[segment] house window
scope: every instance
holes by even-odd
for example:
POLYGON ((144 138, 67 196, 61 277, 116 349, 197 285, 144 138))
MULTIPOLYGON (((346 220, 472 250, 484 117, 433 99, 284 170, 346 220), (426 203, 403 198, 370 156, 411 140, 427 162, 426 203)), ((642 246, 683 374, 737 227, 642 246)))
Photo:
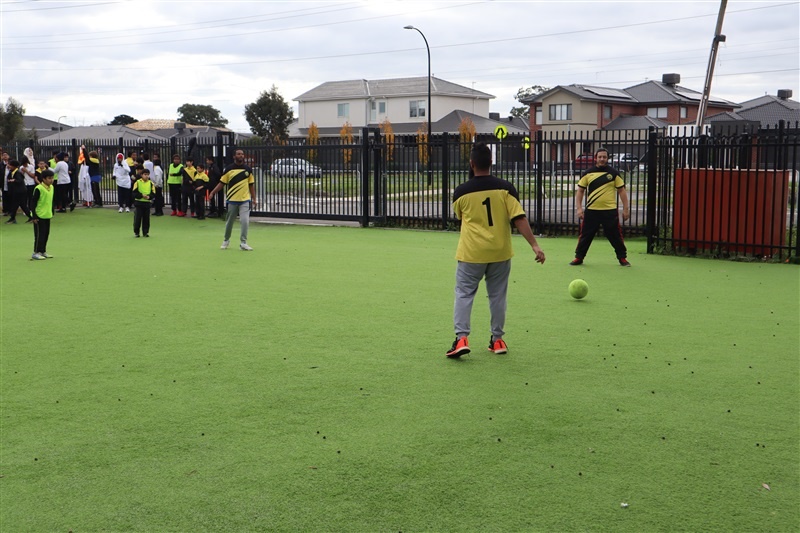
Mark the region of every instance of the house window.
POLYGON ((549 105, 549 120, 554 121, 561 121, 572 120, 572 104, 556 104, 554 105, 549 105))
POLYGON ((659 118, 666 119, 668 114, 668 107, 652 107, 647 109, 647 116, 651 118, 659 118))
POLYGON ((349 103, 339 103, 341 104, 337 104, 337 117, 340 118, 349 118, 349 103))
POLYGON ((688 116, 688 108, 685 106, 681 106, 680 109, 680 118, 682 119, 686 119, 688 116))
POLYGON ((540 106, 535 108, 535 124, 540 125, 542 124, 542 116, 543 114, 542 107, 540 106))
POLYGON ((426 104, 425 100, 417 100, 413 101, 410 101, 410 117, 414 118, 415 117, 426 117, 426 104))
POLYGON ((375 102, 374 100, 370 102, 370 122, 377 122, 379 117, 386 114, 386 101, 375 102))
POLYGON ((610 120, 612 117, 612 106, 610 105, 604 105, 603 108, 603 119, 606 120, 610 120))

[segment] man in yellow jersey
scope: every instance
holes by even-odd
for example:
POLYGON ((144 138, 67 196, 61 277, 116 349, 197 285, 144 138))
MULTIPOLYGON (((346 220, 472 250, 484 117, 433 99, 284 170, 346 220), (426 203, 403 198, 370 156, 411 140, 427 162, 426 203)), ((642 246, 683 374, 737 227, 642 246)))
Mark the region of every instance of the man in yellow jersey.
POLYGON ((535 254, 535 262, 545 263, 545 255, 534 236, 514 185, 491 174, 492 156, 490 148, 485 143, 475 143, 470 154, 470 167, 475 176, 455 189, 453 200, 454 212, 461 221, 461 230, 456 255, 457 262, 454 311, 455 340, 446 357, 457 358, 470 352, 468 338, 471 328, 471 309, 481 280, 485 279, 491 318, 491 335, 488 350, 497 354, 505 354, 509 350, 503 338, 507 304, 507 290, 513 252, 512 248, 511 227, 512 223, 528 243, 535 254))
POLYGON ((254 250, 247 243, 249 224, 249 215, 251 208, 256 206, 253 170, 244 163, 245 158, 243 150, 237 149, 234 155, 234 163, 225 168, 219 182, 211 192, 210 196, 214 195, 226 185, 226 192, 227 212, 226 219, 225 234, 221 249, 227 249, 229 245, 233 224, 238 213, 241 228, 240 241, 240 249, 244 251, 250 251, 254 250))
POLYGON ((618 171, 608 165, 608 151, 602 147, 595 154, 595 165, 586 171, 578 183, 575 198, 577 216, 580 222, 579 238, 574 260, 569 265, 574 266, 581 265, 598 230, 602 226, 605 235, 614 248, 620 266, 630 267, 619 220, 617 198, 621 201, 623 208, 623 221, 630 218, 629 202, 624 182, 618 171), (586 205, 584 210, 584 196, 586 200, 586 205))

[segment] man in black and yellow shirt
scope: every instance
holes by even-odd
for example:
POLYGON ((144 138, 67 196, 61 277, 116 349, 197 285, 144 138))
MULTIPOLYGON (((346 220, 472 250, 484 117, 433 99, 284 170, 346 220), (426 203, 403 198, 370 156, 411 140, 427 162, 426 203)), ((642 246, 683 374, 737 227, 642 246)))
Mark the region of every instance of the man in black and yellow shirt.
POLYGON ((628 267, 627 252, 622 233, 618 212, 617 196, 623 205, 623 220, 628 220, 630 216, 628 197, 625 188, 625 184, 618 171, 608 165, 608 151, 602 148, 595 153, 595 166, 591 167, 579 180, 575 196, 577 217, 580 221, 580 232, 574 260, 569 265, 576 266, 582 264, 595 235, 601 226, 606 237, 613 246, 620 265, 628 267), (587 200, 584 211, 584 196, 587 200))
POLYGON ((472 306, 481 279, 485 279, 491 317, 491 337, 488 350, 497 354, 507 353, 507 346, 503 339, 507 302, 507 290, 513 252, 511 238, 511 224, 515 226, 532 248, 536 262, 544 263, 545 255, 538 244, 522 207, 515 187, 509 182, 491 175, 492 154, 490 148, 482 143, 475 143, 470 154, 470 166, 475 176, 456 188, 453 199, 454 212, 461 221, 461 231, 456 254, 457 261, 454 312, 455 341, 446 355, 453 359, 470 352, 468 340, 472 306))
POLYGON ((210 196, 214 195, 226 185, 226 202, 227 208, 225 234, 221 249, 227 249, 229 245, 233 224, 238 213, 241 228, 240 243, 240 249, 244 251, 250 251, 254 249, 247 244, 247 238, 249 226, 249 215, 251 207, 255 207, 256 203, 253 172, 251 168, 244 163, 244 152, 240 149, 236 149, 234 157, 234 163, 225 168, 219 182, 211 192, 210 196))

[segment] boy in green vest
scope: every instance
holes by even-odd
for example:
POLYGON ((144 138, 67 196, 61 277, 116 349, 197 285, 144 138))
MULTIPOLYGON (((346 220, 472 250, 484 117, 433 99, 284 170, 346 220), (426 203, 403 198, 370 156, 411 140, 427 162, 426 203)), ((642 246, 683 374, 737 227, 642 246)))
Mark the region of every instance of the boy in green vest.
POLYGON ((50 230, 50 223, 54 213, 53 202, 55 188, 53 184, 54 172, 49 168, 41 172, 41 182, 34 189, 31 201, 31 213, 34 231, 34 252, 32 256, 32 260, 41 260, 52 258, 46 251, 50 230))
POLYGON ((169 192, 172 211, 171 216, 179 216, 181 212, 181 192, 183 176, 182 175, 183 166, 181 163, 181 157, 176 153, 172 158, 172 162, 168 168, 167 184, 169 192))
POLYGON ((150 223, 150 215, 151 199, 154 198, 156 190, 154 185, 150 180, 150 170, 142 168, 139 178, 133 185, 133 195, 135 208, 134 219, 134 234, 137 239, 140 235, 140 227, 144 237, 149 237, 150 223))

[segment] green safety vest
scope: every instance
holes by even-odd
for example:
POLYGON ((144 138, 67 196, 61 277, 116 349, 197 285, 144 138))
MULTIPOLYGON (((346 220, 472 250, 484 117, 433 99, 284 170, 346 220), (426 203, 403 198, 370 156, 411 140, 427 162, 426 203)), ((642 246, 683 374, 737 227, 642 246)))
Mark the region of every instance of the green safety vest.
POLYGON ((38 218, 43 219, 51 219, 53 216, 53 200, 55 187, 52 184, 48 190, 43 184, 39 184, 34 188, 40 191, 40 195, 37 203, 34 209, 38 218))
POLYGON ((174 166, 174 164, 170 164, 168 170, 168 176, 167 183, 168 185, 173 184, 177 185, 182 183, 182 174, 183 164, 179 164, 178 166, 174 166))
POLYGON ((155 187, 150 179, 146 182, 140 179, 135 182, 134 187, 143 195, 149 196, 151 199, 137 198, 134 200, 138 202, 148 203, 151 201, 155 191, 155 187))

